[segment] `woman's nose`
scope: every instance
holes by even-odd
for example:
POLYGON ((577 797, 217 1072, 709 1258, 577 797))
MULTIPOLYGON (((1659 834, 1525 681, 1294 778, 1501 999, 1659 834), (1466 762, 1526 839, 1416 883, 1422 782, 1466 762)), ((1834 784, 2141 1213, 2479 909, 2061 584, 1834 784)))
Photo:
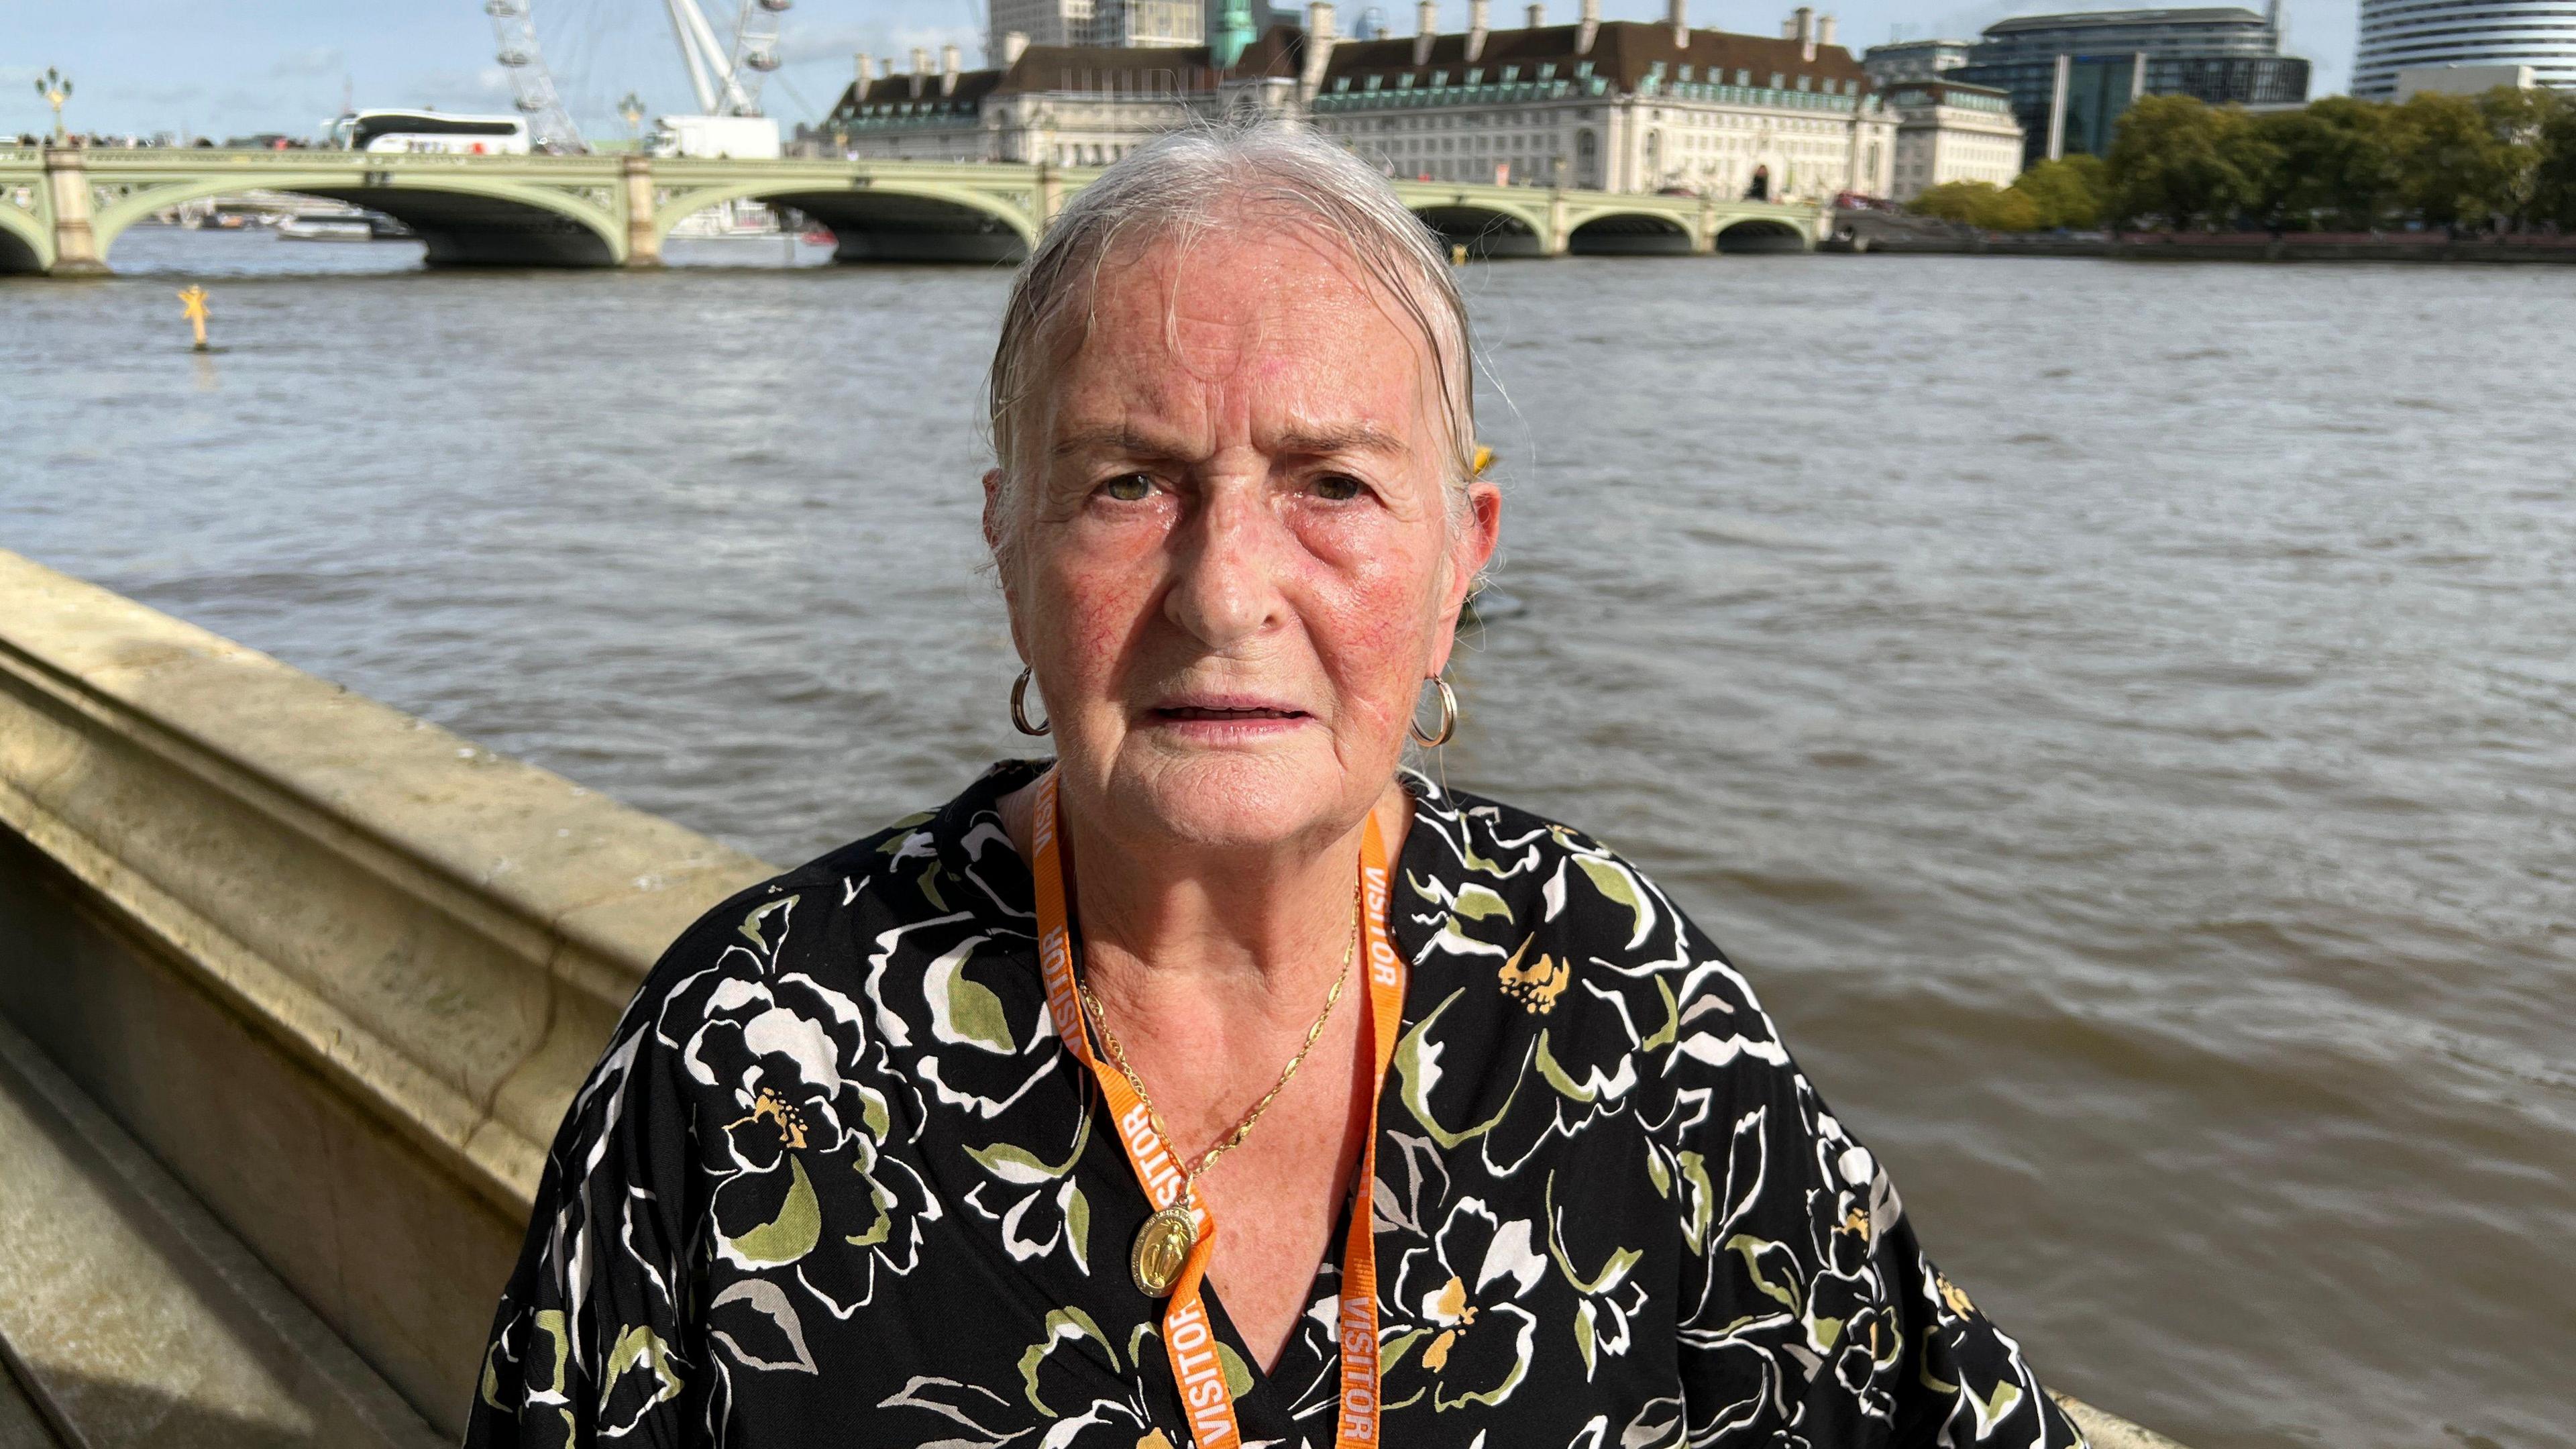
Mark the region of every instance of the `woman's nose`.
POLYGON ((1166 616, 1212 651, 1227 651, 1259 636, 1276 622, 1284 608, 1280 574, 1286 560, 1284 525, 1263 496, 1215 488, 1203 495, 1195 516, 1177 536, 1176 577, 1166 599, 1166 616))

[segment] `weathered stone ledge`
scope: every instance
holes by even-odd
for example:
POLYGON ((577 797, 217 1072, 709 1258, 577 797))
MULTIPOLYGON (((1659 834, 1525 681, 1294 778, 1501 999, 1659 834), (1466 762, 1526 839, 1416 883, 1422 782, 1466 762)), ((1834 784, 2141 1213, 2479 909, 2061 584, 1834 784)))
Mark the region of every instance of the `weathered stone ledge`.
POLYGON ((295 1445, 326 1449, 432 1449, 442 1441, 396 1392, 15 1030, 0 1022, 0 1245, 0 1399, 0 1445, 108 1449, 177 1445, 198 1449, 295 1445))
POLYGON ((111 593, 0 551, 0 929, 0 1009, 200 1196, 437 1424, 460 1423, 484 1333, 562 1111, 642 975, 665 944, 712 901, 771 872, 770 866, 111 593))

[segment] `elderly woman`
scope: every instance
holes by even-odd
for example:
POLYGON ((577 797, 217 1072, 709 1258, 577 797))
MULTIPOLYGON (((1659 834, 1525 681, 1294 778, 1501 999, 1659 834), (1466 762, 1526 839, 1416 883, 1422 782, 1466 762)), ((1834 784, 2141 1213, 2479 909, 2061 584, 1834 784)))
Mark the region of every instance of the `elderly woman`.
POLYGON ((1017 279, 992 368, 984 523, 1021 658, 1012 718, 1055 744, 1054 762, 1001 764, 957 797, 724 903, 679 940, 648 979, 564 1125, 483 1368, 469 1443, 797 1446, 1672 1445, 2061 1445, 2078 1441, 2014 1345, 1923 1257, 1893 1185, 1793 1065, 1743 977, 1640 870, 1585 833, 1403 771, 1406 742, 1447 739, 1457 704, 1443 678, 1468 590, 1497 545, 1500 497, 1474 466, 1470 345, 1461 301, 1432 241, 1378 176, 1307 133, 1256 128, 1172 136, 1121 161, 1068 206, 1017 279))

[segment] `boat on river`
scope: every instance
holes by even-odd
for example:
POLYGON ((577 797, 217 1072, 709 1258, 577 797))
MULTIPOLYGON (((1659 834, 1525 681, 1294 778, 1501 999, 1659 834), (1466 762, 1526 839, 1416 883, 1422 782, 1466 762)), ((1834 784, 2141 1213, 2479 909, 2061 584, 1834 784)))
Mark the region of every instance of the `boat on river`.
POLYGON ((279 240, 289 241, 367 242, 375 239, 375 230, 364 215, 293 216, 280 221, 275 230, 279 240))

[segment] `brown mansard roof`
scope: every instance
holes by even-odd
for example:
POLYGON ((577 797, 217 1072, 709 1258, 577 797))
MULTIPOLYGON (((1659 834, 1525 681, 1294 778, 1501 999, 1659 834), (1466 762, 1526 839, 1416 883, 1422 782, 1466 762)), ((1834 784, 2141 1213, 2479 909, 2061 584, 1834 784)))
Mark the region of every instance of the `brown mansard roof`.
MULTIPOLYGON (((1537 65, 1554 62, 1565 80, 1586 60, 1614 91, 1634 91, 1658 61, 1673 80, 1682 64, 1722 73, 1749 72, 1755 85, 1768 85, 1770 75, 1809 76, 1839 92, 1846 81, 1859 81, 1864 94, 1873 88, 1859 63, 1845 47, 1818 45, 1813 60, 1803 59, 1799 40, 1694 29, 1686 46, 1675 45, 1669 24, 1613 20, 1599 24, 1591 51, 1577 53, 1577 24, 1489 31, 1476 62, 1466 60, 1466 33, 1436 34, 1426 63, 1414 64, 1415 37, 1336 41, 1327 70, 1327 87, 1336 78, 1392 77, 1410 72, 1425 84, 1433 71, 1519 64, 1534 75, 1537 65)), ((941 73, 899 72, 845 90, 831 115, 846 118, 859 104, 942 104, 959 114, 973 114, 986 97, 1077 91, 1170 96, 1214 91, 1222 81, 1297 76, 1305 49, 1305 35, 1297 26, 1276 25, 1246 48, 1235 67, 1221 72, 1209 64, 1209 47, 1030 47, 1008 68, 963 71, 943 96, 941 73)))
POLYGON ((1860 81, 1863 94, 1871 89, 1866 72, 1844 46, 1818 45, 1813 60, 1803 59, 1801 41, 1694 29, 1686 46, 1675 45, 1670 25, 1656 22, 1612 21, 1600 23, 1590 52, 1577 53, 1578 25, 1563 25, 1489 31, 1476 60, 1466 59, 1466 33, 1434 35, 1427 63, 1414 64, 1415 36, 1337 42, 1328 65, 1327 89, 1336 78, 1388 77, 1411 73, 1424 85, 1433 70, 1447 70, 1454 80, 1469 64, 1484 68, 1491 77, 1498 65, 1518 65, 1529 78, 1538 64, 1556 63, 1559 79, 1571 79, 1577 66, 1588 60, 1614 91, 1633 91, 1656 62, 1664 63, 1667 82, 1676 79, 1679 65, 1718 69, 1730 78, 1735 70, 1749 71, 1756 86, 1769 85, 1769 75, 1810 76, 1840 92, 1844 81, 1860 81))
POLYGON ((862 97, 855 83, 844 91, 832 114, 842 117, 858 105, 940 103, 969 114, 987 97, 1078 91, 1167 96, 1215 91, 1221 81, 1297 76, 1304 49, 1304 34, 1296 27, 1279 24, 1247 46, 1235 66, 1221 71, 1211 65, 1209 46, 1151 47, 1028 46, 1010 67, 959 72, 953 88, 942 94, 942 73, 898 72, 869 82, 862 97))

